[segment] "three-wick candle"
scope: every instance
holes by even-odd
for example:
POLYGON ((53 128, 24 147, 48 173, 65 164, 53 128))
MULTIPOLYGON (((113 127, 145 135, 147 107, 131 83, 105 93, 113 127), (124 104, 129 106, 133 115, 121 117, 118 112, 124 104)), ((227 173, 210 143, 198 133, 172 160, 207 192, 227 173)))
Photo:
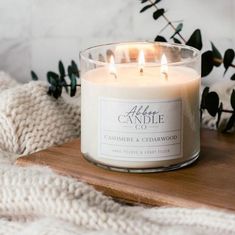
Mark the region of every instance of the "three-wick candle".
POLYGON ((120 43, 100 46, 88 49, 81 53, 81 73, 82 101, 81 106, 82 110, 81 117, 81 149, 85 158, 99 165, 115 170, 134 172, 149 172, 175 169, 187 165, 192 162, 199 156, 200 144, 199 101, 200 77, 200 67, 199 52, 195 49, 181 45, 162 43, 120 43), (106 60, 101 62, 98 58, 106 58, 106 60))

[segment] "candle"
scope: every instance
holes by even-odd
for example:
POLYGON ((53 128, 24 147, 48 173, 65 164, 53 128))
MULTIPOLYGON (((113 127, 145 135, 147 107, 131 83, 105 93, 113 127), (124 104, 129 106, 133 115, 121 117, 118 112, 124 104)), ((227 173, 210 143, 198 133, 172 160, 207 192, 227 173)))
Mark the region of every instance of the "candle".
POLYGON ((198 64, 198 52, 188 47, 172 45, 173 55, 169 52, 171 44, 136 43, 135 46, 139 52, 135 63, 130 55, 125 63, 115 63, 115 59, 121 61, 120 55, 134 45, 115 45, 114 54, 108 57, 106 62, 101 62, 90 59, 91 65, 82 59, 86 56, 81 52, 81 63, 82 75, 81 79, 82 91, 81 138, 81 149, 85 158, 99 165, 115 170, 135 172, 149 172, 173 169, 181 167, 190 163, 198 157, 200 148, 199 98, 200 79, 199 72, 192 65, 198 64), (166 51, 171 60, 179 60, 178 55, 182 56, 183 49, 183 56, 193 56, 185 61, 167 62, 166 51), (152 60, 145 63, 145 52, 154 47, 152 60), (161 51, 157 58, 161 63, 157 62, 156 56, 160 45, 161 51))

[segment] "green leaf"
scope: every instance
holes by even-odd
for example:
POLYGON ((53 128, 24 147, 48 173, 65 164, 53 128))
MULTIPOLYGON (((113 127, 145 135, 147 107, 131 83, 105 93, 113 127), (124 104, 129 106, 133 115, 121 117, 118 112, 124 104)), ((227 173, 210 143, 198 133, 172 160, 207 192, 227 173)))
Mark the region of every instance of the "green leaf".
POLYGON ((166 11, 162 8, 158 9, 153 13, 153 17, 155 21, 156 20, 162 16, 165 12, 166 11))
POLYGON ((67 83, 64 77, 60 77, 60 81, 61 87, 62 85, 65 89, 67 94, 68 92, 68 90, 67 83))
POLYGON ((75 74, 78 78, 79 76, 79 72, 78 67, 74 60, 71 61, 71 67, 74 75, 75 74))
POLYGON ((59 75, 54 72, 50 71, 47 73, 47 78, 48 82, 52 85, 57 86, 59 85, 59 75))
POLYGON ((140 10, 140 14, 141 13, 145 11, 153 6, 154 5, 150 4, 145 6, 140 10))
POLYGON ((140 10, 140 14, 141 13, 145 11, 153 6, 161 1, 162 0, 155 0, 155 2, 151 4, 147 5, 140 10))
POLYGON ((179 23, 181 24, 178 24, 174 33, 170 38, 172 38, 170 39, 174 38, 174 36, 178 34, 182 31, 183 25, 183 23, 179 23))
POLYGON ((225 52, 224 56, 224 60, 223 61, 225 69, 224 74, 228 71, 227 70, 231 65, 235 56, 235 53, 233 49, 227 49, 225 52))
POLYGON ((60 97, 62 93, 62 87, 61 86, 57 86, 59 87, 55 87, 57 88, 55 93, 53 95, 56 99, 60 97))
POLYGON ((215 92, 209 92, 206 97, 205 102, 205 107, 211 116, 215 117, 218 111, 219 101, 219 97, 217 93, 215 92))
POLYGON ((213 62, 216 67, 219 67, 220 66, 222 62, 217 61, 220 60, 222 60, 222 56, 218 50, 212 42, 211 43, 213 55, 214 59, 213 57, 213 62))
POLYGON ((173 39, 174 43, 182 44, 180 40, 174 37, 173 39))
POLYGON ((167 41, 163 36, 157 35, 155 39, 154 40, 154 41, 161 42, 167 42, 167 41))
POLYGON ((221 103, 218 109, 217 117, 216 126, 218 129, 219 125, 221 118, 223 108, 223 104, 221 103))
POLYGON ((50 88, 49 89, 47 93, 48 93, 48 95, 52 96, 57 99, 61 96, 62 92, 62 87, 60 86, 56 86, 52 85, 48 87, 50 88))
POLYGON ((231 96, 230 102, 233 109, 235 112, 235 90, 233 89, 231 96))
POLYGON ((153 4, 154 5, 160 2, 162 0, 155 0, 153 4))
POLYGON ((54 95, 53 94, 56 89, 56 87, 52 85, 51 86, 50 84, 49 89, 47 93, 48 93, 48 95, 52 96, 50 95, 54 95))
POLYGON ((65 79, 66 74, 65 73, 65 69, 63 64, 62 61, 59 61, 58 65, 60 76, 60 85, 64 87, 66 91, 66 93, 68 93, 68 89, 66 80, 65 79))
POLYGON ((190 37, 188 41, 187 40, 186 45, 191 46, 198 49, 199 50, 201 50, 203 45, 202 44, 202 40, 201 33, 200 29, 196 29, 190 37))
POLYGON ((225 130, 224 128, 224 132, 226 132, 232 128, 234 126, 235 122, 235 113, 233 113, 230 118, 227 124, 225 130))
POLYGON ((207 96, 209 92, 209 87, 205 87, 202 93, 201 100, 201 109, 205 109, 206 108, 206 104, 205 101, 207 96))
POLYGON ((213 52, 211 51, 207 51, 203 53, 201 59, 201 71, 202 69, 201 74, 202 72, 201 76, 204 77, 208 75, 212 70, 214 65, 213 60, 213 52))
POLYGON ((183 27, 183 23, 179 23, 176 28, 176 31, 179 32, 181 31, 183 27))
POLYGON ((73 73, 70 79, 71 81, 71 85, 70 83, 71 87, 70 94, 71 97, 75 96, 77 87, 77 80, 75 75, 73 73))
POLYGON ((37 75, 36 74, 32 69, 31 71, 31 77, 33 81, 35 81, 39 80, 37 75))
POLYGON ((230 79, 233 80, 235 80, 235 72, 231 77, 230 79))
POLYGON ((70 79, 73 73, 72 66, 70 64, 67 69, 68 75, 70 79))
POLYGON ((59 75, 56 73, 52 71, 49 71, 47 74, 48 76, 53 77, 53 78, 58 80, 59 79, 59 75))
POLYGON ((59 61, 58 65, 59 71, 61 77, 65 77, 65 71, 64 66, 62 62, 63 61, 59 61))

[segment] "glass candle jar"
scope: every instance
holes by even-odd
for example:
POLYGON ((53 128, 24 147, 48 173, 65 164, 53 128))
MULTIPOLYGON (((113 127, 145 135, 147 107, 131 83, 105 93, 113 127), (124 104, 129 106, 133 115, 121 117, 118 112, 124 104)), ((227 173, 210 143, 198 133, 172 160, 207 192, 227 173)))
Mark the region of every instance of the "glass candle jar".
POLYGON ((80 52, 81 84, 81 150, 84 157, 88 160, 98 165, 113 170, 128 172, 155 172, 176 169, 188 165, 198 158, 200 149, 199 91, 200 87, 200 55, 199 51, 191 47, 183 45, 166 43, 136 42, 109 44, 92 47, 80 52))

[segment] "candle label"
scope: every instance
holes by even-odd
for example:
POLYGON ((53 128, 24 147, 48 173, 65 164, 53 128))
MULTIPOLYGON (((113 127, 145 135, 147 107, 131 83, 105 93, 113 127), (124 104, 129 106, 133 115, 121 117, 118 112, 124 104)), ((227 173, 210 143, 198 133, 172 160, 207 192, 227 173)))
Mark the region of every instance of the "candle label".
POLYGON ((118 160, 135 161, 157 161, 173 159, 182 157, 182 103, 181 99, 161 100, 136 100, 116 99, 100 97, 99 102, 99 144, 99 157, 101 157, 118 160))

